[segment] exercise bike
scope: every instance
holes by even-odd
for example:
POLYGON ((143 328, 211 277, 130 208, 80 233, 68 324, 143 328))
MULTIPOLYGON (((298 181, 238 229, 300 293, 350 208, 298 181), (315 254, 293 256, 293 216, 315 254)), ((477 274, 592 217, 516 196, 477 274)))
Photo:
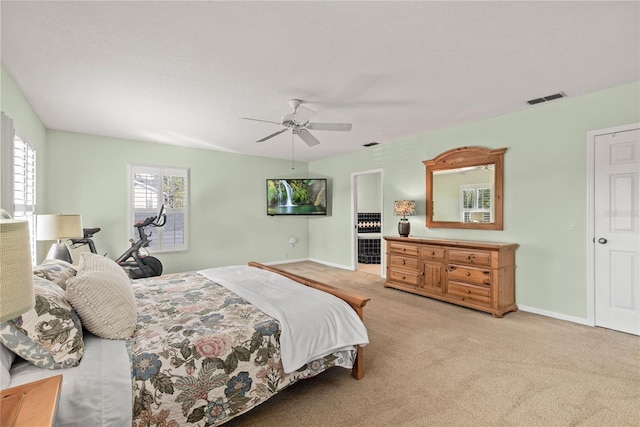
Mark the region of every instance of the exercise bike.
MULTIPOLYGON (((163 227, 166 222, 166 217, 164 205, 163 204, 157 216, 149 217, 133 225, 137 230, 138 240, 130 239, 131 246, 119 257, 114 261, 119 265, 127 272, 130 278, 135 279, 157 276, 162 275, 163 267, 161 261, 157 258, 141 252, 147 252, 143 249, 148 247, 151 241, 148 239, 153 233, 146 234, 145 229, 148 227, 163 227)), ((92 253, 97 253, 92 237, 102 228, 83 228, 83 238, 78 238, 70 239, 72 248, 77 248, 86 244, 92 253)))

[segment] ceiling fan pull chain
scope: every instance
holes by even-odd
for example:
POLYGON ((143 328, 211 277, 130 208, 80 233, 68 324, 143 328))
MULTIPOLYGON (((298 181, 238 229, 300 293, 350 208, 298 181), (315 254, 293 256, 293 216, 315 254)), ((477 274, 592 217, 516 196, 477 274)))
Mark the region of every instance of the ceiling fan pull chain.
POLYGON ((291 169, 293 170, 295 169, 294 162, 294 135, 292 131, 291 136, 292 136, 291 141, 291 147, 292 153, 291 158, 292 156, 292 162, 291 169))

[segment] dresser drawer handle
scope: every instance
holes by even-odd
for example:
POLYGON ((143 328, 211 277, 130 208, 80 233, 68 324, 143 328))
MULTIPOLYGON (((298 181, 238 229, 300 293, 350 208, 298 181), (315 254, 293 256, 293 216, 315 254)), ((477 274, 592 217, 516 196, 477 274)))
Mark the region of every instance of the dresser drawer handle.
POLYGON ((465 258, 469 260, 473 259, 473 256, 472 255, 469 255, 465 258))
POLYGON ((406 262, 403 258, 402 263, 404 266, 406 263, 406 262))
POLYGON ((435 253, 433 250, 431 253, 432 256, 436 254, 435 253))
POLYGON ((406 277, 404 276, 402 276, 402 280, 406 280, 406 277))
POLYGON ((472 274, 469 272, 465 272, 465 276, 469 276, 472 274))

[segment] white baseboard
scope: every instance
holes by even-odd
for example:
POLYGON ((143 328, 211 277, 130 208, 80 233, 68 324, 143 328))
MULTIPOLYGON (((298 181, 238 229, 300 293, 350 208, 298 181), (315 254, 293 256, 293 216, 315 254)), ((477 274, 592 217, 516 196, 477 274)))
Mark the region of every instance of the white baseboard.
MULTIPOLYGON (((560 320, 567 321, 587 326, 595 326, 586 319, 554 312, 524 305, 518 304, 518 310, 553 318, 560 320)), ((352 267, 311 258, 304 258, 300 259, 289 259, 278 261, 268 262, 264 262, 265 265, 284 264, 297 262, 310 261, 325 265, 350 271, 356 271, 352 267)))
POLYGON ((262 264, 267 265, 272 265, 283 264, 299 262, 308 261, 310 260, 307 258, 303 258, 301 259, 288 259, 276 261, 262 262, 262 264))
POLYGON ((310 258, 309 261, 315 262, 321 264, 333 267, 351 271, 356 271, 351 266, 347 266, 328 262, 326 261, 310 258))
POLYGON ((355 271, 352 267, 333 263, 321 260, 310 258, 302 258, 298 259, 288 259, 276 261, 263 262, 262 264, 268 265, 285 264, 299 262, 309 261, 333 267, 351 271, 355 271))
POLYGON ((594 326, 593 324, 589 323, 587 319, 577 317, 549 311, 533 307, 526 306, 519 304, 517 304, 519 310, 536 314, 557 319, 571 322, 581 324, 587 326, 594 326))

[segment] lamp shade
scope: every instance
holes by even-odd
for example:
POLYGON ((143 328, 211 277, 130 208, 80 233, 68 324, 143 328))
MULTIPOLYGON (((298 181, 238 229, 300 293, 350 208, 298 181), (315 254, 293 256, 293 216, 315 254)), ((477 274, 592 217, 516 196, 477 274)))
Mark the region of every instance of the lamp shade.
POLYGON ((415 201, 411 200, 398 200, 394 202, 394 216, 402 216, 404 217, 409 216, 415 216, 415 201))
POLYGON ((76 214, 63 215, 61 214, 50 214, 46 215, 37 215, 37 240, 42 241, 59 240, 71 238, 79 238, 83 236, 81 216, 76 214))
POLYGON ((0 219, 0 321, 4 322, 19 316, 35 306, 35 298, 33 288, 33 280, 28 221, 7 219, 0 219))

